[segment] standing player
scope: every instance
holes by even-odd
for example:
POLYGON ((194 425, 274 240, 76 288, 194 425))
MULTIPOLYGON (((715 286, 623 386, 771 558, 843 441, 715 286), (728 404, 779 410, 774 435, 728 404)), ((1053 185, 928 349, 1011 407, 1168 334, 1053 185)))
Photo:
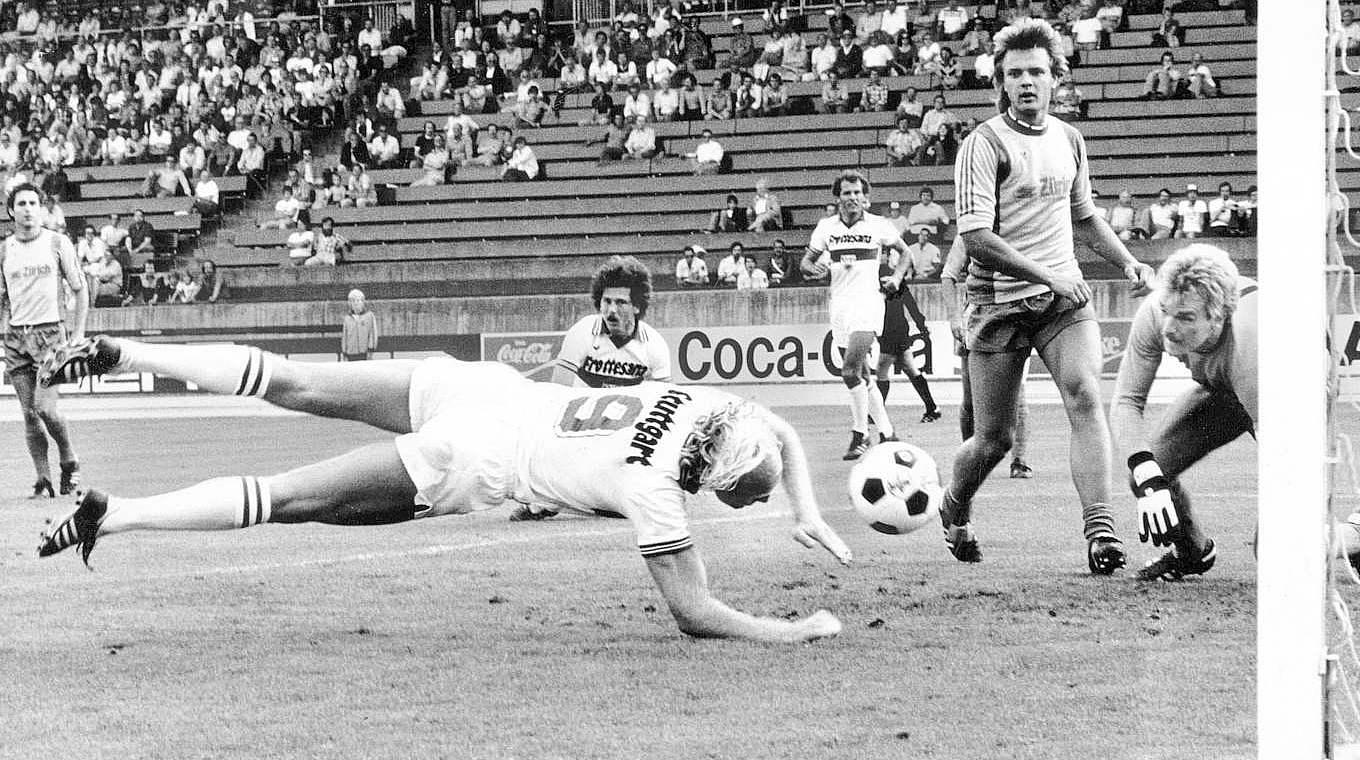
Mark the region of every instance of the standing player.
POLYGON ((1109 574, 1126 563, 1124 548, 1115 533, 1110 503, 1111 439, 1099 391, 1101 358, 1099 329, 1090 304, 1091 288, 1083 279, 1073 250, 1076 236, 1125 274, 1138 296, 1145 292, 1153 270, 1137 262, 1092 205, 1085 144, 1079 132, 1060 120, 1046 118, 1054 83, 1068 70, 1058 35, 1045 21, 1022 18, 995 37, 1000 113, 977 127, 962 143, 955 167, 958 226, 971 262, 967 282, 966 342, 976 431, 959 449, 941 511, 947 546, 958 561, 977 562, 982 558, 971 524, 972 499, 989 473, 1010 450, 1023 369, 1030 352, 1037 349, 1058 387, 1071 425, 1070 455, 1072 476, 1082 507, 1088 566, 1093 574, 1109 574))
POLYGON ((800 439, 785 421, 753 404, 712 389, 649 382, 629 389, 590 389, 531 382, 503 364, 462 362, 445 357, 423 360, 317 364, 289 361, 252 347, 149 344, 104 338, 85 342, 73 358, 44 365, 43 382, 67 382, 103 372, 150 372, 195 383, 210 392, 254 396, 290 410, 363 422, 397 434, 397 438, 271 477, 224 477, 207 480, 179 491, 143 498, 120 498, 93 490, 85 493, 75 511, 45 535, 38 554, 44 557, 77 545, 86 562, 99 537, 130 530, 234 530, 269 522, 373 525, 482 510, 510 500, 547 503, 588 514, 617 513, 631 520, 643 559, 682 632, 692 635, 793 643, 837 634, 841 623, 826 610, 798 620, 753 616, 728 607, 709 594, 706 573, 687 526, 684 496, 706 488, 734 509, 767 500, 778 483, 784 484, 795 520, 794 538, 806 546, 823 546, 845 564, 852 553, 820 516, 800 439))
POLYGON ((1194 519, 1191 502, 1177 476, 1211 452, 1247 433, 1255 435, 1258 404, 1257 350, 1257 283, 1241 275, 1225 251, 1207 244, 1191 244, 1169 257, 1159 269, 1156 292, 1142 303, 1131 325, 1127 348, 1118 373, 1111 413, 1117 442, 1126 455, 1141 522, 1140 539, 1156 546, 1170 545, 1172 549, 1137 572, 1138 580, 1175 580, 1209 571, 1216 562, 1216 546, 1194 519), (1148 395, 1164 352, 1188 366, 1196 385, 1172 403, 1156 427, 1149 431, 1144 415, 1148 395))
POLYGON ((635 385, 645 380, 669 381, 671 373, 668 346, 660 333, 643 321, 652 293, 651 274, 636 258, 613 256, 592 277, 591 295, 598 314, 582 318, 566 331, 552 379, 559 384, 595 387, 623 387, 635 385))
POLYGON ((920 334, 928 339, 928 330, 924 316, 910 291, 905 286, 893 286, 891 277, 894 271, 887 265, 886 256, 881 264, 879 273, 884 292, 885 305, 882 331, 878 337, 879 355, 877 366, 877 387, 886 405, 890 390, 892 373, 895 367, 906 375, 926 407, 920 422, 929 423, 938 420, 941 416, 930 389, 927 378, 917 367, 909 349, 912 343, 910 318, 915 324, 920 334))
POLYGON ((54 496, 50 475, 48 435, 56 444, 59 457, 61 495, 73 492, 79 481, 79 466, 65 420, 57 408, 57 391, 37 384, 36 371, 44 356, 66 346, 66 329, 61 317, 62 281, 76 295, 72 341, 82 341, 90 302, 85 293, 86 282, 69 238, 41 227, 44 210, 41 191, 29 182, 18 185, 7 198, 7 206, 14 223, 14 233, 3 241, 0 257, 0 320, 4 325, 4 361, 23 413, 27 446, 37 474, 31 497, 54 496))
POLYGON ((885 218, 868 212, 870 184, 867 178, 857 171, 846 170, 833 182, 832 193, 838 200, 838 214, 819 221, 811 236, 800 268, 809 279, 821 279, 830 274, 830 322, 835 345, 844 351, 842 378, 850 393, 852 416, 851 439, 843 460, 857 460, 869 447, 868 422, 871 415, 882 440, 895 440, 894 430, 886 412, 883 397, 871 379, 872 371, 869 360, 884 320, 884 301, 880 292, 879 262, 886 249, 897 251, 899 263, 885 287, 898 288, 910 260, 906 247, 895 227, 885 218))
MULTIPOLYGON (((962 237, 955 237, 941 273, 941 281, 946 287, 946 308, 954 341, 954 352, 960 359, 961 399, 959 413, 959 425, 962 442, 974 435, 974 416, 968 357, 963 330, 966 296, 964 285, 968 266, 968 259, 962 237)), ((1028 479, 1033 477, 1033 471, 1028 465, 1025 458, 1028 440, 1027 409, 1025 390, 1028 362, 1021 370, 1021 383, 1016 402, 1016 419, 1012 437, 1010 475, 1011 479, 1028 479)))

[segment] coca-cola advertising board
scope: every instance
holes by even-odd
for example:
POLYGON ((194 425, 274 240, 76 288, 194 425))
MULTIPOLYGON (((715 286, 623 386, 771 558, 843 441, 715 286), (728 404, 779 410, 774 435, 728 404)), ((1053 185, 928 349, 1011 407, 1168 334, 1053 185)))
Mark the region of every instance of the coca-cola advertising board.
POLYGON ((500 362, 511 366, 527 377, 534 380, 551 380, 553 362, 560 351, 564 332, 540 332, 536 333, 481 334, 481 355, 483 360, 500 362))

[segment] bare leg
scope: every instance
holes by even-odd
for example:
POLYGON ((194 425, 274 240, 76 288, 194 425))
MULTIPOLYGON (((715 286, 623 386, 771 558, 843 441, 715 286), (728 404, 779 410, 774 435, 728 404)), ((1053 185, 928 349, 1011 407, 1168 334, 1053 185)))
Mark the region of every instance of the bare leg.
POLYGON ((11 375, 11 381, 15 389, 23 415, 26 442, 38 479, 50 479, 50 464, 48 454, 48 443, 43 424, 35 404, 36 377, 33 370, 23 370, 11 375))
POLYGON ((956 508, 955 513, 947 516, 957 525, 963 525, 970 520, 971 501, 992 469, 1002 460, 1012 445, 1015 413, 1021 377, 1020 373, 1028 352, 984 353, 973 351, 967 356, 974 426, 973 434, 963 442, 954 459, 953 478, 945 490, 956 508))
POLYGON ((1100 396, 1099 377, 1101 362, 1098 323, 1083 320, 1058 333, 1039 353, 1050 371, 1062 397, 1072 431, 1070 449, 1072 479, 1083 505, 1110 504, 1111 437, 1100 396))

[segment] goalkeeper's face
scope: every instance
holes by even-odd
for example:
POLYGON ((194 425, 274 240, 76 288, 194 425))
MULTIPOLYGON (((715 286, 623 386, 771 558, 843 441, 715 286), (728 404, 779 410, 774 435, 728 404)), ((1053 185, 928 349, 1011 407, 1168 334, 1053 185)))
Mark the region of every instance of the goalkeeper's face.
POLYGON ((1162 295, 1160 302, 1161 316, 1161 332, 1169 350, 1174 355, 1182 355, 1210 348, 1217 344, 1224 325, 1224 319, 1210 316, 1203 296, 1193 291, 1180 292, 1168 292, 1162 295))

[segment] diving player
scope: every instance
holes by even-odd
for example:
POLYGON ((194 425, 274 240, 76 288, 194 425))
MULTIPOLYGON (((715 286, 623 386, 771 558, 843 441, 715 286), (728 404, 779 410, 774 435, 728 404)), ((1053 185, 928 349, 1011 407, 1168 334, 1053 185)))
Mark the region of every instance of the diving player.
POLYGON ((1156 291, 1142 303, 1133 320, 1127 346, 1117 376, 1111 412, 1115 436, 1129 464, 1131 486, 1138 503, 1141 541, 1172 548, 1137 572, 1138 580, 1175 580, 1209 571, 1216 562, 1216 546, 1195 520, 1189 496, 1177 477, 1206 455, 1245 434, 1255 435, 1258 407, 1257 346, 1257 282, 1241 275, 1225 251, 1207 244, 1192 244, 1171 255, 1158 270, 1156 291), (1188 366, 1196 385, 1172 403, 1157 426, 1150 430, 1144 418, 1147 396, 1164 353, 1188 366))
POLYGON ((362 422, 397 434, 397 438, 271 477, 217 477, 175 492, 144 498, 122 498, 94 490, 85 493, 76 509, 44 536, 38 554, 45 557, 76 545, 85 561, 101 537, 129 530, 233 530, 265 523, 383 524, 481 510, 509 501, 544 503, 589 514, 618 513, 633 522, 639 550, 681 631, 693 636, 794 643, 837 634, 842 626, 829 611, 796 620, 752 616, 724 605, 709 593, 706 572, 686 526, 685 495, 707 488, 734 509, 767 500, 778 483, 785 485, 795 523, 794 538, 807 547, 821 545, 846 564, 852 552, 819 515, 800 438, 786 422, 764 409, 717 390, 649 382, 629 389, 582 389, 529 381, 504 364, 462 362, 445 357, 424 360, 321 364, 293 362, 248 346, 148 344, 100 336, 61 361, 46 362, 40 373, 44 385, 107 373, 149 372, 191 382, 210 392, 258 397, 287 409, 362 422))

